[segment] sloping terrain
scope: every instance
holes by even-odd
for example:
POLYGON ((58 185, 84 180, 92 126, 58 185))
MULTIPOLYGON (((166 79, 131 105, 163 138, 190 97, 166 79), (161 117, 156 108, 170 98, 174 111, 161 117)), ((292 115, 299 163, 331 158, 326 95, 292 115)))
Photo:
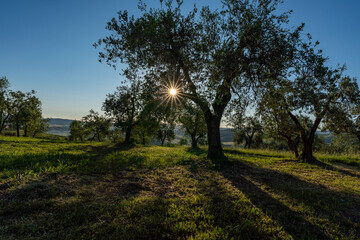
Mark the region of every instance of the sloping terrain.
POLYGON ((299 163, 291 159, 291 154, 284 152, 273 152, 254 150, 225 149, 231 164, 216 167, 206 160, 206 153, 204 149, 194 150, 184 147, 134 147, 130 149, 122 146, 102 143, 70 143, 63 141, 54 141, 8 137, 0 137, 0 235, 2 239, 232 239, 360 239, 360 170, 356 167, 359 160, 356 156, 337 157, 333 156, 319 156, 320 162, 315 165, 299 163))

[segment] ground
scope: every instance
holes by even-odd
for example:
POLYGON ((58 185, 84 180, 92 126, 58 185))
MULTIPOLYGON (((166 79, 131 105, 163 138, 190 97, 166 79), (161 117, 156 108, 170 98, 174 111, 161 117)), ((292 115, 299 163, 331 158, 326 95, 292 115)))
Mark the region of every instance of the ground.
POLYGON ((138 147, 126 148, 118 145, 101 143, 69 143, 65 141, 9 137, 0 137, 0 239, 360 239, 360 159, 356 156, 339 156, 317 155, 320 162, 312 165, 295 161, 290 153, 259 150, 225 149, 230 164, 216 166, 206 160, 206 149, 193 150, 187 147, 138 147))

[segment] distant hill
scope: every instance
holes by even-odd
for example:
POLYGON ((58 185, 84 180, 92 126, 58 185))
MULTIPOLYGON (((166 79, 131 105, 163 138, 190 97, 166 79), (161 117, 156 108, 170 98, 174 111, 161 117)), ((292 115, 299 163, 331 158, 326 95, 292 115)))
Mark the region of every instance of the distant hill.
MULTIPOLYGON (((46 132, 49 133, 62 136, 69 136, 70 132, 69 128, 70 124, 73 120, 70 119, 52 118, 49 123, 49 131, 46 132)), ((221 138, 221 142, 226 146, 233 146, 233 133, 234 135, 233 129, 229 128, 221 128, 220 131, 221 138)), ((179 126, 178 125, 175 129, 175 134, 176 136, 174 141, 175 143, 179 142, 182 137, 183 137, 185 133, 183 129, 179 126)), ((332 135, 330 132, 317 132, 317 134, 323 138, 327 144, 331 143, 332 135)))
POLYGON ((70 124, 73 120, 67 119, 55 118, 51 118, 49 122, 49 130, 46 132, 48 133, 63 136, 69 136, 70 132, 69 128, 70 124))

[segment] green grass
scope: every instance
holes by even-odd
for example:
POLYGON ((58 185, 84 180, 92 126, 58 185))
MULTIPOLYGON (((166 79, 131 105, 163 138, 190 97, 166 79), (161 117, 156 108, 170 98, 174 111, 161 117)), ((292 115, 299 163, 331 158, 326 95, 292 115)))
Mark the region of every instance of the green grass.
POLYGON ((0 137, 0 239, 360 239, 360 180, 359 159, 355 156, 342 156, 316 155, 321 162, 315 165, 300 163, 293 160, 291 153, 259 150, 249 150, 226 148, 225 151, 230 160, 230 164, 216 167, 206 160, 206 149, 192 150, 186 147, 136 147, 130 148, 104 143, 70 143, 62 141, 9 137, 0 137))

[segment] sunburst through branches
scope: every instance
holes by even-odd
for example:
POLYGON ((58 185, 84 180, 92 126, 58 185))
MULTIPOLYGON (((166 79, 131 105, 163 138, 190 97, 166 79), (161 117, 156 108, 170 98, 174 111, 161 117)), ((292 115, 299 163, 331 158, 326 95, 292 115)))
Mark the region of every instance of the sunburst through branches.
POLYGON ((182 98, 187 95, 182 91, 182 87, 181 74, 176 74, 172 76, 171 76, 169 72, 168 72, 166 76, 162 85, 163 86, 163 90, 161 92, 161 96, 162 100, 159 105, 159 106, 164 104, 166 105, 170 104, 171 109, 173 109, 175 105, 181 104, 182 106, 182 98))

